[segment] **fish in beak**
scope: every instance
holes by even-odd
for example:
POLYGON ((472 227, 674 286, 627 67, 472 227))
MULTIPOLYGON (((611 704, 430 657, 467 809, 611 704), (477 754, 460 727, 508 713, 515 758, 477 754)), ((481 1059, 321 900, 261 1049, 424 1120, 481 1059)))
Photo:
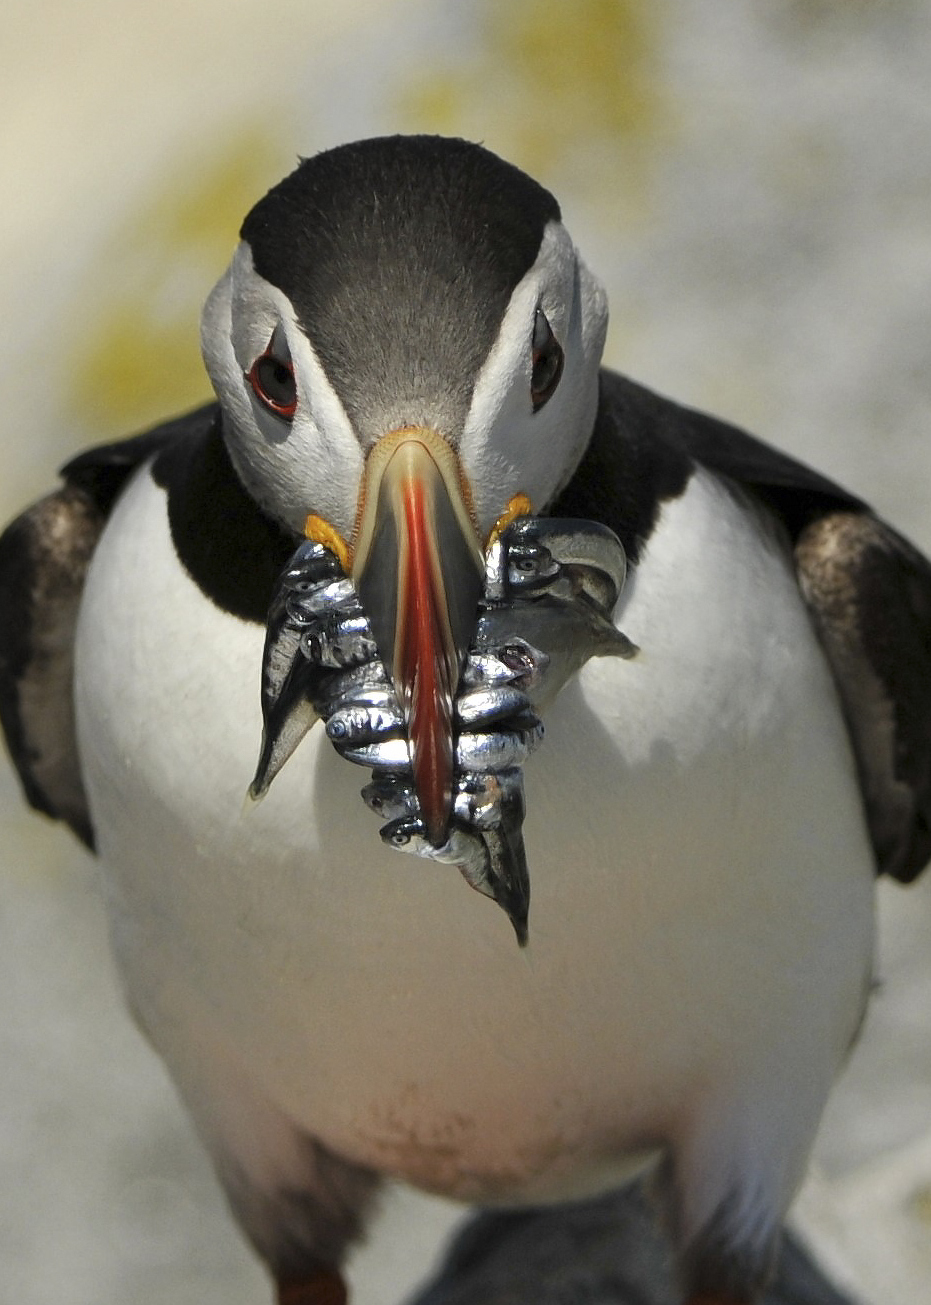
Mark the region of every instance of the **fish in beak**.
POLYGON ((627 571, 624 550, 615 535, 595 522, 533 518, 527 495, 515 494, 492 529, 484 552, 470 509, 470 491, 454 451, 434 431, 409 427, 389 434, 371 453, 364 472, 352 545, 323 517, 307 516, 304 540, 277 581, 269 610, 262 679, 263 743, 250 795, 260 798, 318 716, 339 755, 374 771, 362 797, 386 822, 380 833, 387 845, 458 868, 469 884, 505 909, 521 946, 526 945, 530 886, 522 829, 524 813, 522 766, 543 735, 538 712, 591 656, 633 657, 637 650, 610 619, 627 571))
POLYGON ((463 664, 474 634, 485 575, 484 554, 472 511, 470 488, 452 446, 432 429, 413 427, 395 430, 375 442, 366 460, 351 556, 351 578, 367 615, 381 659, 392 682, 406 723, 414 784, 427 837, 436 848, 447 842, 453 802, 456 740, 454 703, 463 664))

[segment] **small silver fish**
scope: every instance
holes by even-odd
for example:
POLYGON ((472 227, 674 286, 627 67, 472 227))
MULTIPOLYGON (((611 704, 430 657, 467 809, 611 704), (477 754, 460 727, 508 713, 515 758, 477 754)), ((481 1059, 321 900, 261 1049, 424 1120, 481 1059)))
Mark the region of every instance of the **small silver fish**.
POLYGON ((522 829, 525 810, 522 766, 544 736, 541 716, 566 682, 593 656, 633 657, 638 650, 610 620, 627 575, 624 550, 610 529, 592 522, 526 517, 513 521, 487 549, 485 585, 474 636, 454 704, 458 729, 452 814, 442 844, 428 838, 416 795, 403 713, 376 648, 369 620, 350 581, 323 545, 302 542, 278 581, 270 608, 262 676, 263 741, 251 795, 261 797, 318 716, 324 718, 327 735, 342 757, 372 770, 372 779, 361 792, 368 807, 386 821, 380 833, 386 844, 439 863, 456 865, 471 887, 493 899, 507 912, 521 946, 527 939, 530 886, 522 829))
POLYGON ((263 721, 263 735, 258 764, 248 793, 258 801, 320 715, 329 716, 333 685, 337 672, 347 673, 345 668, 367 663, 380 668, 371 639, 366 644, 367 622, 351 583, 343 575, 338 560, 326 547, 306 540, 297 549, 277 583, 270 606, 263 658, 261 702, 263 721), (306 606, 322 595, 327 596, 321 611, 314 611, 312 625, 306 618, 306 606))
POLYGON ((340 745, 338 750, 345 759, 376 771, 397 771, 410 772, 411 766, 408 742, 405 737, 396 737, 369 743, 354 744, 346 746, 340 745))
MULTIPOLYGON (((546 594, 532 602, 491 608, 480 615, 474 642, 485 658, 481 666, 482 671, 494 670, 492 657, 511 669, 511 682, 522 690, 538 714, 545 712, 562 688, 583 665, 594 656, 611 656, 629 659, 636 655, 638 648, 586 599, 582 601, 567 600, 546 594), (539 654, 541 648, 546 649, 545 657, 539 654)), ((466 684, 474 679, 469 656, 464 677, 466 684)))
POLYGON ((341 746, 374 743, 393 733, 403 732, 404 718, 392 690, 381 690, 376 693, 368 692, 363 699, 343 699, 342 705, 335 710, 326 721, 326 732, 331 741, 341 746))
POLYGON ((513 633, 504 633, 499 627, 503 625, 512 630, 513 626, 507 619, 508 608, 492 608, 480 617, 477 624, 474 646, 467 658, 461 682, 467 687, 512 684, 525 692, 541 683, 550 662, 549 655, 513 633))
POLYGON ((290 619, 299 624, 312 624, 317 622, 321 616, 330 613, 334 609, 359 606, 358 597, 349 578, 342 577, 304 590, 291 590, 286 599, 286 609, 290 619))
POLYGON ((302 633, 300 641, 301 650, 308 659, 322 667, 339 670, 368 664, 377 658, 377 649, 367 618, 356 598, 353 605, 341 611, 337 609, 328 619, 302 633))
POLYGON ((456 699, 456 714, 460 727, 467 730, 474 727, 484 728, 498 720, 509 717, 519 718, 530 713, 530 700, 521 690, 509 683, 497 685, 486 684, 473 689, 465 688, 456 699))
POLYGON ((382 818, 391 821, 406 817, 416 817, 419 812, 419 804, 411 782, 411 774, 393 774, 389 772, 382 774, 374 773, 371 781, 360 791, 366 806, 382 818))
POLYGON ((457 764, 461 770, 482 772, 495 771, 523 765, 542 739, 543 735, 543 723, 533 718, 533 723, 529 728, 520 730, 467 732, 460 734, 456 748, 457 764))

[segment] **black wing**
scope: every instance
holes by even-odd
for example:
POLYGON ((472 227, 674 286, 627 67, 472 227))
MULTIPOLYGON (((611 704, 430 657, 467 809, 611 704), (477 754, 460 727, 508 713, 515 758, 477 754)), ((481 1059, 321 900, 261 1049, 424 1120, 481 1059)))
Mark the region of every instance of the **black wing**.
POLYGON ((662 502, 682 493, 696 463, 753 491, 784 524, 793 547, 800 587, 834 675, 856 758, 867 820, 879 871, 910 882, 931 859, 931 564, 911 545, 881 520, 860 500, 802 464, 724 422, 680 406, 606 371, 593 438, 578 470, 552 509, 562 515, 593 516, 614 528, 634 561, 657 521, 662 502))
POLYGON ((871 513, 837 511, 813 520, 799 536, 794 550, 800 583, 834 675, 854 748, 870 832, 880 871, 908 883, 931 861, 931 565, 912 545, 871 513))
POLYGON ((89 450, 63 468, 64 486, 36 504, 11 523, 0 538, 0 721, 27 800, 37 809, 66 822, 87 845, 93 847, 93 833, 78 761, 72 691, 74 634, 87 568, 114 502, 132 472, 154 453, 175 441, 196 435, 214 423, 217 405, 212 405, 131 439, 89 450))

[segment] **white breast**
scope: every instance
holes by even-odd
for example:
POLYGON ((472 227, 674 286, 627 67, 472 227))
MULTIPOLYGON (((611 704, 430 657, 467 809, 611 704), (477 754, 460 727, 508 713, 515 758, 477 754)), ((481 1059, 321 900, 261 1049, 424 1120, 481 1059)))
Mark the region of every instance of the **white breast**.
POLYGON ((869 964, 872 867, 849 750, 828 674, 781 549, 727 491, 701 475, 668 506, 623 600, 618 624, 643 650, 635 661, 593 661, 550 711, 543 748, 528 762, 526 839, 532 879, 531 946, 520 953, 504 913, 468 889, 455 870, 385 850, 357 792, 368 776, 339 758, 316 727, 257 808, 244 800, 260 742, 259 683, 263 630, 217 610, 182 572, 168 536, 164 496, 142 472, 119 502, 92 566, 78 636, 77 698, 83 763, 106 872, 115 946, 132 1004, 210 1133, 227 1117, 249 1151, 242 1101, 261 1101, 346 1156, 463 1198, 546 1198, 594 1189, 616 1178, 631 1155, 676 1138, 721 1113, 739 1137, 741 1112, 789 1135, 788 1172, 804 1149, 857 1021, 869 964))

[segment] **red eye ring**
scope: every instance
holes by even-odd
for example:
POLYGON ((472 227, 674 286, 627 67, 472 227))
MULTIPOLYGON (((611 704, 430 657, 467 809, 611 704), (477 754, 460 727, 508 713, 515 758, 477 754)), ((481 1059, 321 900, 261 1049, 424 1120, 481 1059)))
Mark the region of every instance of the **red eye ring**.
POLYGON ((271 341, 264 353, 257 358, 245 377, 259 401, 275 415, 289 421, 294 417, 297 404, 297 394, 292 363, 276 356, 271 352, 271 341))

